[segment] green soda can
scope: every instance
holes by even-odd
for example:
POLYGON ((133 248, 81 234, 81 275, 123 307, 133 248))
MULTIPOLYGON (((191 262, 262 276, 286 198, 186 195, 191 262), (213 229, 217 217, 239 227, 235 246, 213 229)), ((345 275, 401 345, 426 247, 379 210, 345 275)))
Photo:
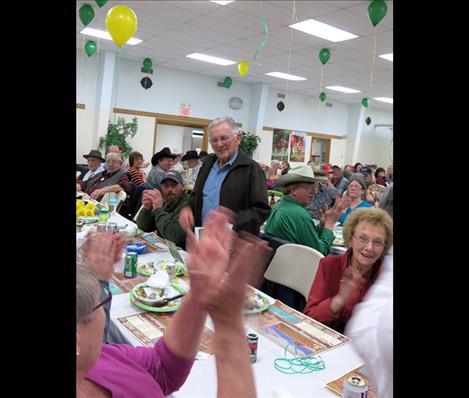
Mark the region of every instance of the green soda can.
POLYGON ((137 272, 138 254, 133 252, 127 252, 125 256, 124 263, 124 276, 127 278, 134 278, 137 276, 137 272))

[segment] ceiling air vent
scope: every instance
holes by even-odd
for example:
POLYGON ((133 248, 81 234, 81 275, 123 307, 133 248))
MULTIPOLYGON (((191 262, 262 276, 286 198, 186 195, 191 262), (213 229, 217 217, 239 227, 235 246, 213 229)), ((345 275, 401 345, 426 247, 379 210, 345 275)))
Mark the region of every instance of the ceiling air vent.
POLYGON ((285 94, 279 93, 278 92, 277 97, 280 98, 284 99, 286 96, 285 94))
POLYGON ((326 107, 332 108, 333 106, 333 104, 331 103, 326 102, 326 104, 325 102, 326 107))

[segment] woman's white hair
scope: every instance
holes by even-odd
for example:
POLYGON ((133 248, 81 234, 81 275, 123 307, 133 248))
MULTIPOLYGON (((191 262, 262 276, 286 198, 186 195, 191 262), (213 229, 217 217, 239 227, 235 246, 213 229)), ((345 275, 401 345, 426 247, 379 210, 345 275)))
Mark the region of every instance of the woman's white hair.
POLYGON ((99 283, 95 272, 88 267, 77 263, 76 280, 76 322, 77 326, 80 324, 86 324, 89 320, 89 316, 96 304, 96 295, 99 285, 99 283))

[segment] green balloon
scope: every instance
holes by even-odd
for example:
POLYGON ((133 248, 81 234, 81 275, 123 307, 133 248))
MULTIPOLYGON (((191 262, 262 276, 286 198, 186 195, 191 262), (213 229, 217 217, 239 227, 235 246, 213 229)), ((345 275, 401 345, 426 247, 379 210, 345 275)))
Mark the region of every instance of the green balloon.
POLYGON ((84 47, 84 49, 89 58, 90 57, 95 54, 95 53, 97 50, 97 46, 95 42, 90 40, 88 41, 87 41, 84 47))
POLYGON ((225 77, 224 81, 223 83, 225 87, 229 89, 231 87, 232 83, 232 78, 230 77, 225 77))
POLYGON ((95 15, 95 13, 93 9, 89 4, 84 4, 86 5, 81 6, 79 10, 79 16, 82 23, 86 26, 92 21, 95 15))
POLYGON ((330 58, 330 50, 326 48, 325 48, 321 50, 319 54, 319 58, 322 64, 325 65, 328 61, 330 58))
POLYGON ((369 99, 365 97, 366 98, 363 98, 361 102, 363 106, 367 108, 369 104, 369 99))
POLYGON ((321 102, 325 102, 324 101, 326 98, 326 94, 323 92, 321 92, 319 96, 319 100, 320 98, 321 102))
POLYGON ((387 12, 387 5, 384 0, 373 0, 370 4, 368 8, 368 15, 371 22, 374 27, 376 27, 380 21, 384 18, 387 12))
POLYGON ((146 70, 151 69, 152 65, 152 60, 148 58, 147 58, 143 61, 143 65, 146 70))
POLYGON ((97 4, 100 8, 108 1, 106 0, 95 0, 97 4))

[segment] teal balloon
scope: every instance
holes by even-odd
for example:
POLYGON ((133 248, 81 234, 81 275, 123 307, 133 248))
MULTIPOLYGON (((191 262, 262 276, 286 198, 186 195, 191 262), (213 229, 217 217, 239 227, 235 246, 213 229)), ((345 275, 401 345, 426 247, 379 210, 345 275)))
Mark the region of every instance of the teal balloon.
POLYGON ((232 83, 232 78, 230 77, 225 77, 224 81, 223 83, 225 87, 229 89, 231 87, 232 83))
POLYGON ((147 58, 143 61, 143 65, 146 70, 151 69, 152 65, 152 60, 148 58, 147 58))
POLYGON ((369 99, 365 97, 366 98, 363 98, 361 102, 363 106, 367 108, 369 104, 369 99))
POLYGON ((86 5, 81 6, 79 10, 79 17, 83 25, 87 26, 93 19, 95 15, 95 13, 93 9, 89 4, 84 4, 86 5))
POLYGON ((97 4, 100 8, 106 3, 107 3, 107 0, 95 0, 97 4))
POLYGON ((324 101, 326 98, 326 94, 323 92, 321 92, 319 96, 319 100, 320 98, 321 102, 325 102, 324 101))
POLYGON ((374 27, 376 27, 380 21, 384 18, 387 12, 387 5, 384 0, 373 0, 370 4, 368 8, 368 15, 371 22, 374 27))
POLYGON ((325 65, 328 61, 330 58, 330 54, 331 56, 330 50, 326 48, 325 48, 321 50, 319 54, 319 58, 322 64, 325 65))
POLYGON ((90 57, 95 54, 97 50, 97 46, 95 42, 90 40, 88 41, 87 41, 84 47, 84 49, 89 58, 90 57))

